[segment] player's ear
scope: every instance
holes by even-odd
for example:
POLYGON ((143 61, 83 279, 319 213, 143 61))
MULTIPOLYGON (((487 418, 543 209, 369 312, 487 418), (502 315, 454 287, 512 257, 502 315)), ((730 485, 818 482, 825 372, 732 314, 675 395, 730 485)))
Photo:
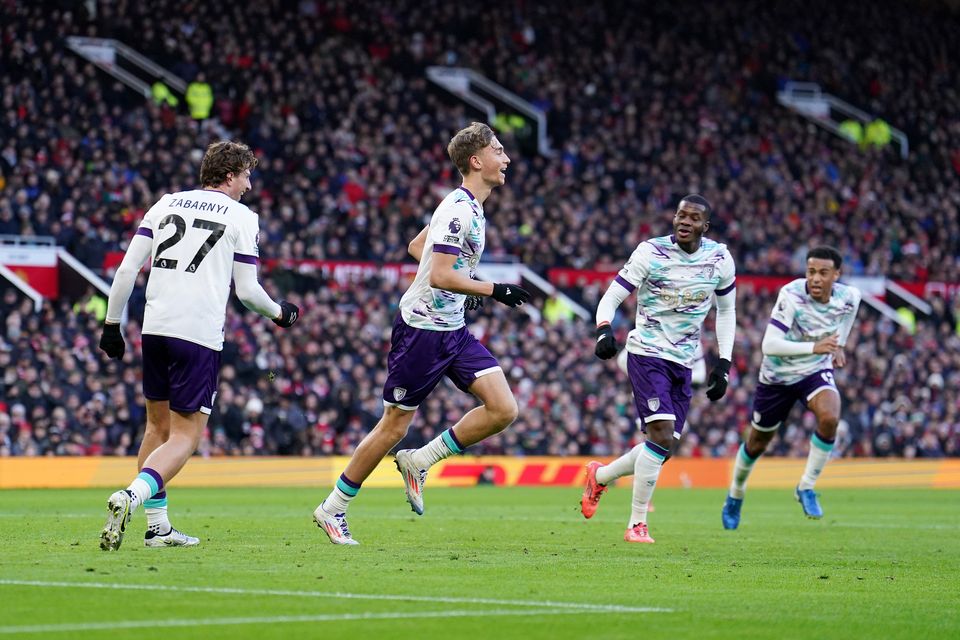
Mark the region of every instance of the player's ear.
POLYGON ((705 220, 707 221, 704 221, 703 229, 703 233, 705 233, 708 231, 710 224, 709 220, 705 220))

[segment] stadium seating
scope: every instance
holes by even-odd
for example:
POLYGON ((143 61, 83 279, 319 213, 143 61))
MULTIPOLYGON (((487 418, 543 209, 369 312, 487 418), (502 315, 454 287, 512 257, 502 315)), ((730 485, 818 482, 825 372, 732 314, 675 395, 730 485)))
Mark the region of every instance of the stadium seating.
MULTIPOLYGON (((406 246, 455 177, 442 143, 471 114, 430 89, 422 74, 428 63, 473 66, 547 110, 556 157, 514 159, 506 185, 490 200, 486 256, 519 260, 542 273, 552 267, 618 267, 641 238, 665 232, 676 198, 700 190, 717 204, 711 235, 729 244, 743 273, 795 274, 808 244, 827 242, 842 248, 849 273, 913 280, 960 281, 960 130, 955 95, 960 68, 923 43, 950 40, 959 27, 956 15, 935 8, 880 5, 867 15, 846 3, 609 3, 602 11, 558 10, 497 0, 477 6, 399 2, 264 2, 230 14, 234 29, 221 34, 212 5, 101 3, 95 20, 86 16, 83 2, 61 2, 55 10, 23 3, 0 4, 0 234, 50 235, 91 268, 101 270, 109 253, 123 249, 144 211, 161 193, 194 186, 202 149, 214 133, 184 113, 146 103, 66 50, 62 38, 74 34, 122 38, 187 79, 202 69, 213 86, 218 120, 256 148, 261 159, 247 203, 261 214, 263 254, 283 258, 405 260, 406 246), (906 162, 891 150, 858 148, 781 110, 772 94, 785 79, 810 79, 907 131, 914 151, 906 162), (489 16, 511 16, 508 30, 489 16)), ((210 454, 347 454, 377 419, 389 327, 400 292, 390 283, 371 281, 347 287, 279 270, 266 283, 303 301, 305 322, 284 336, 237 308, 230 309, 220 398, 203 451, 210 454)), ((4 291, 0 343, 0 455, 133 454, 144 420, 135 349, 120 366, 96 352, 98 321, 57 300, 36 314, 11 290, 4 291)), ((915 336, 862 310, 856 353, 838 382, 845 394, 843 455, 960 456, 960 343, 955 332, 960 296, 935 298, 933 316, 920 319, 915 336)), ((488 453, 615 454, 636 437, 629 391, 614 366, 593 360, 589 326, 577 322, 551 325, 488 307, 474 326, 504 365, 522 407, 518 425, 484 445, 488 453)), ((771 297, 740 295, 736 377, 729 400, 713 407, 699 398, 690 413, 687 455, 729 455, 746 421, 771 297)), ((437 393, 421 410, 410 440, 428 439, 473 403, 461 393, 437 393)), ((776 453, 802 455, 810 420, 798 411, 776 453)), ((135 292, 128 335, 135 344, 143 288, 135 292)), ((594 305, 600 292, 589 288, 572 293, 594 305)))

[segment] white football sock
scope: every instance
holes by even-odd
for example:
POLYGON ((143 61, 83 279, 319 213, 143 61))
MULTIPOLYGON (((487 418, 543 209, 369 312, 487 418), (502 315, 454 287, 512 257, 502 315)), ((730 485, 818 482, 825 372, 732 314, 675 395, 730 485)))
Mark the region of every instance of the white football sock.
POLYGON ((132 494, 131 512, 154 494, 154 488, 145 480, 138 476, 131 483, 126 490, 132 494))
POLYGON ((730 486, 729 495, 734 498, 739 499, 743 499, 745 494, 745 486, 754 465, 759 458, 751 458, 746 451, 745 444, 742 443, 735 458, 735 463, 732 482, 730 486))
POLYGON ((619 478, 628 475, 633 474, 637 458, 644 443, 640 443, 626 453, 610 463, 597 469, 596 478, 598 483, 604 485, 610 484, 619 478))
POLYGON ((822 438, 815 432, 812 437, 806 467, 798 486, 799 490, 813 489, 819 476, 830 457, 834 444, 833 440, 827 441, 822 438))
POLYGON ((145 509, 147 519, 148 529, 161 534, 168 532, 172 527, 169 521, 167 507, 153 507, 145 509))
POLYGON ((414 463, 420 469, 426 470, 441 460, 456 454, 462 453, 463 448, 457 440, 453 432, 452 428, 444 431, 422 447, 414 451, 411 456, 414 463))
POLYGON ((358 493, 361 487, 347 478, 345 474, 341 474, 329 496, 323 502, 321 506, 328 514, 335 515, 346 512, 350 502, 358 493))
POLYGON ((631 517, 627 527, 631 527, 639 523, 646 523, 648 506, 653 493, 663 464, 669 452, 656 444, 646 441, 636 459, 631 517))

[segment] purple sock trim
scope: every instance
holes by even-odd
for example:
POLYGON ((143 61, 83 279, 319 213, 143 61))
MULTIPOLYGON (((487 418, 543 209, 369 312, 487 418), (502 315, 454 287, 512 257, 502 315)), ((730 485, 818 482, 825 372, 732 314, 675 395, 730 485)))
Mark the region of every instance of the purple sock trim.
POLYGON ((447 432, 460 451, 462 451, 466 448, 462 444, 458 439, 455 434, 452 427, 448 428, 447 432))
POLYGON ((153 477, 156 482, 158 487, 157 494, 163 492, 164 488, 164 483, 162 478, 159 473, 152 469, 144 467, 141 472, 149 475, 153 477))
POLYGON ((662 457, 669 455, 669 450, 662 447, 648 440, 645 442, 645 446, 651 451, 657 454, 662 457))
POLYGON ((155 495, 150 498, 158 500, 167 498, 165 490, 160 490, 162 491, 158 491, 155 495))
POLYGON ((349 479, 346 475, 342 473, 340 479, 348 486, 352 488, 357 489, 361 488, 361 484, 356 483, 349 479))

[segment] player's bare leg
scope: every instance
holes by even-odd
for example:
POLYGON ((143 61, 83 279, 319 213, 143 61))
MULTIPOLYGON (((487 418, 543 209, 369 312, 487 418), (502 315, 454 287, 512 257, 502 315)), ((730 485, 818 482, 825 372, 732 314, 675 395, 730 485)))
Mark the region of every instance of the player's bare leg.
POLYGON ((823 514, 814 486, 819 476, 830 457, 834 445, 841 406, 839 394, 834 387, 823 387, 806 403, 817 419, 817 428, 812 437, 805 471, 796 489, 796 498, 800 503, 806 516, 812 519, 822 518, 823 514))
MULTIPOLYGON (((199 539, 185 534, 173 527, 168 518, 166 489, 144 501, 147 523, 147 531, 144 537, 144 545, 150 547, 194 546, 199 544, 199 539)), ((152 400, 146 399, 147 421, 145 431, 138 454, 138 472, 142 470, 147 457, 169 439, 170 429, 170 416, 169 401, 152 400)))
POLYGON ((332 543, 350 545, 357 544, 350 533, 346 518, 346 512, 350 502, 357 494, 362 483, 370 475, 380 462, 404 437, 415 414, 415 410, 407 410, 396 406, 388 405, 378 423, 361 441, 330 494, 314 511, 314 521, 325 532, 332 543))
POLYGON ((170 411, 170 430, 168 440, 158 447, 144 460, 143 467, 153 469, 163 477, 165 483, 175 477, 196 450, 206 426, 209 416, 199 411, 187 414, 176 411, 170 411))
POLYGON ((502 371, 498 369, 476 379, 467 390, 481 401, 482 405, 473 409, 466 414, 452 427, 418 450, 402 450, 397 452, 397 467, 404 479, 406 495, 413 511, 422 516, 423 510, 423 489, 428 469, 438 461, 454 454, 460 453, 467 447, 498 433, 513 423, 518 414, 517 404, 502 371))
POLYGON ((404 437, 415 414, 415 411, 404 410, 396 406, 386 406, 384 414, 373 430, 368 433, 357 447, 346 468, 344 474, 356 483, 362 483, 373 471, 390 450, 394 448, 404 437))
POLYGON ((146 406, 147 420, 144 434, 138 454, 138 471, 142 470, 147 457, 168 440, 170 432, 170 414, 169 401, 164 401, 145 399, 146 406))

